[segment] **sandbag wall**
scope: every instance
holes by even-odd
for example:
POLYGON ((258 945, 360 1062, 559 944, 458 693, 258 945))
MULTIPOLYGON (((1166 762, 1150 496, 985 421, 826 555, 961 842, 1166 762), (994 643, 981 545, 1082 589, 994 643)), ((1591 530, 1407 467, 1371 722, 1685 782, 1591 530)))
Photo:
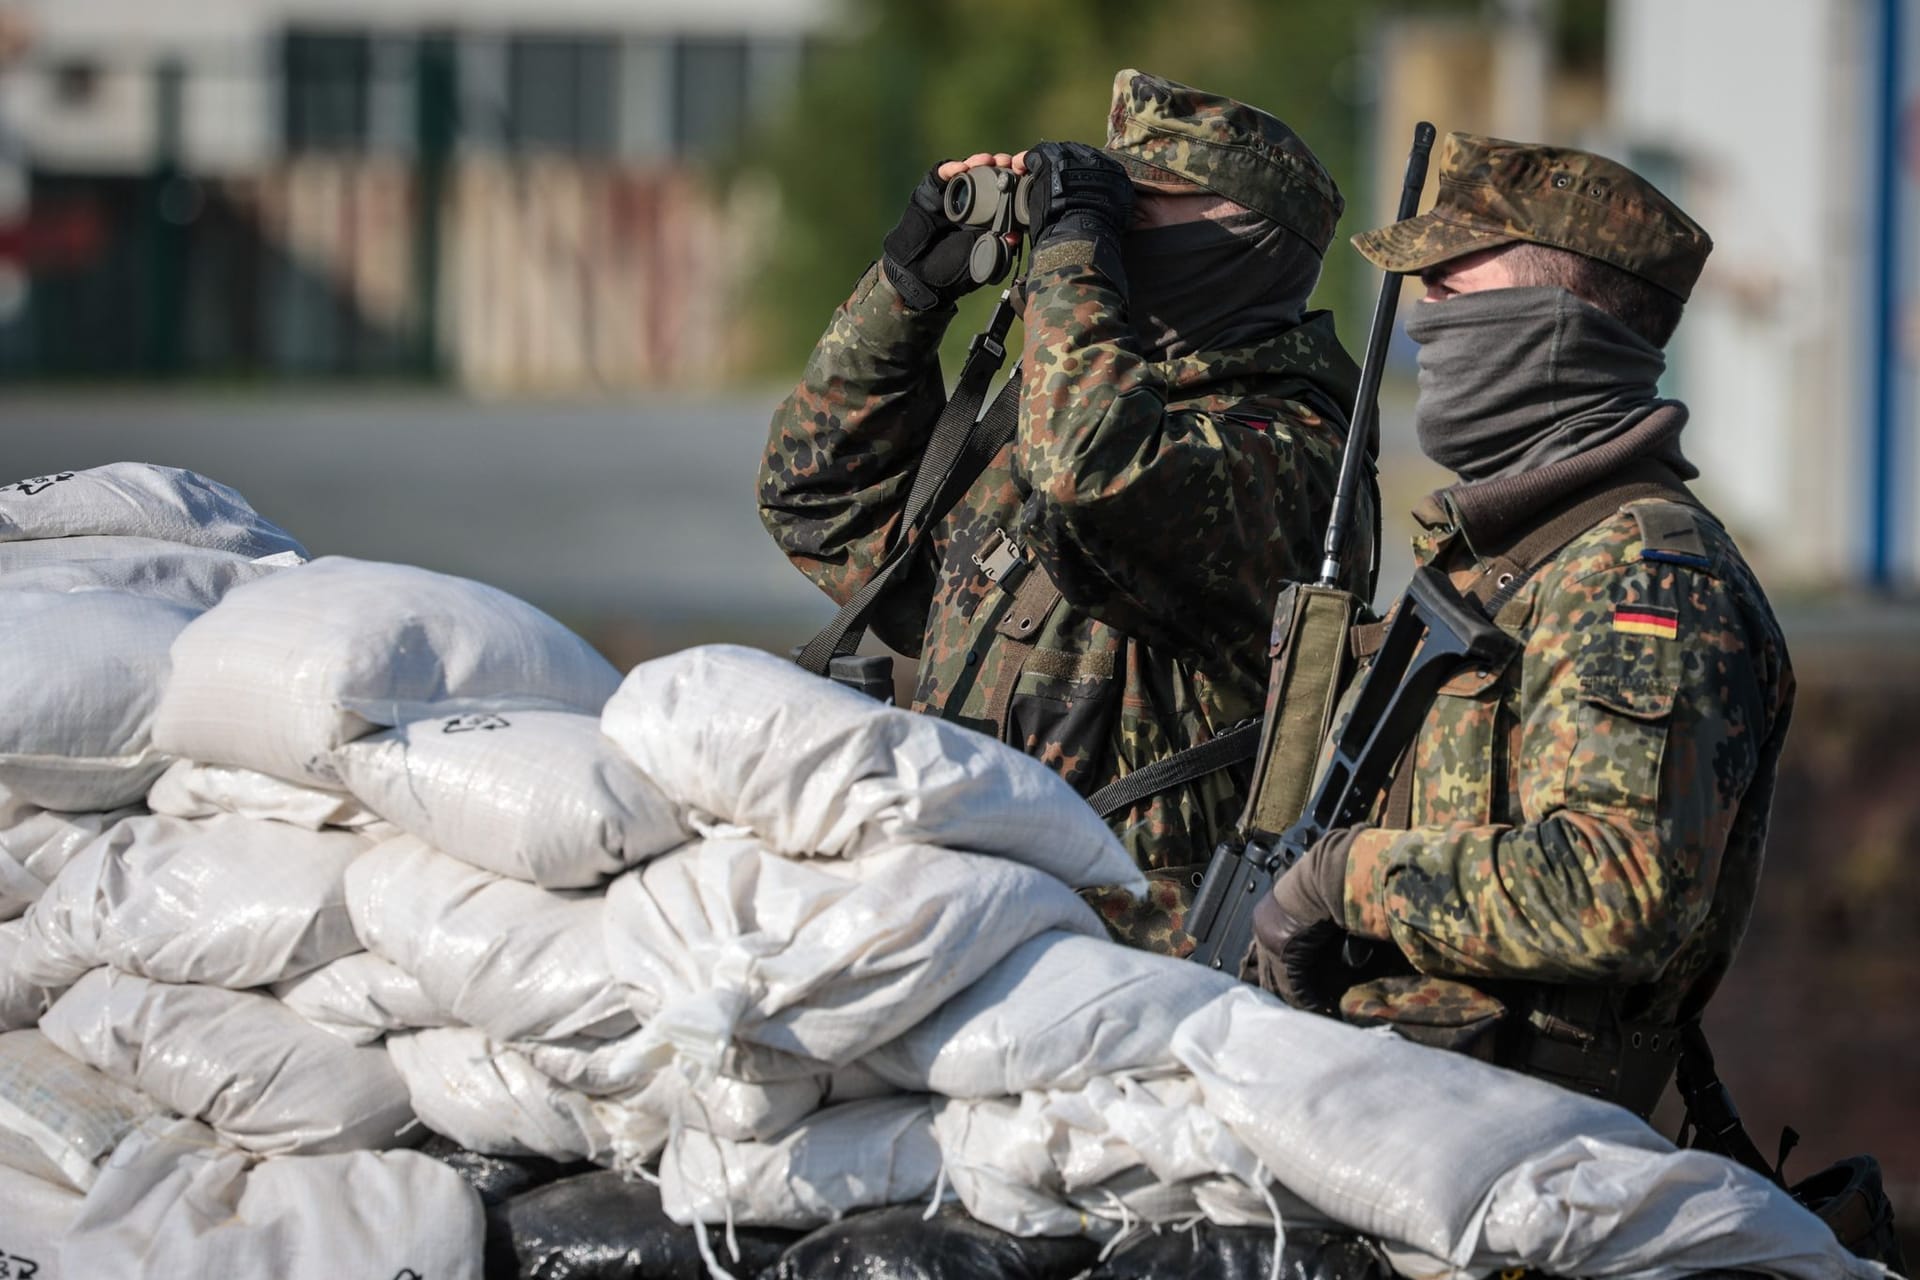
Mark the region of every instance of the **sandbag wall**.
POLYGON ((1787 1276, 1873 1275, 1774 1189, 1724 1161, 1674 1149, 1627 1113, 1473 1063, 1292 1011, 1218 974, 1114 945, 1076 890, 1144 882, 1104 824, 1047 768, 981 735, 874 703, 765 654, 719 645, 619 672, 549 616, 488 586, 395 564, 315 559, 228 489, 186 472, 122 463, 0 489, 0 706, 0 1246, 66 1276, 282 1275, 324 1256, 327 1274, 479 1276, 482 1207, 452 1166, 411 1149, 435 1133, 473 1153, 591 1163, 654 1182, 673 1221, 721 1227, 707 1266, 742 1265, 723 1238, 747 1226, 813 1229, 864 1209, 956 1199, 973 1219, 1016 1236, 1115 1238, 1145 1223, 1340 1226, 1380 1239, 1408 1276, 1520 1264, 1579 1274, 1683 1275, 1711 1264, 1787 1276))

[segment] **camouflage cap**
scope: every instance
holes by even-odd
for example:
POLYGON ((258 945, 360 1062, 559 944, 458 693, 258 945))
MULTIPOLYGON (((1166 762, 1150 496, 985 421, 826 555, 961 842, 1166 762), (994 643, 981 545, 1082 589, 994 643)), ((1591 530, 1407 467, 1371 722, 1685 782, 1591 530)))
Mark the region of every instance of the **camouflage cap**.
POLYGON ((1106 149, 1142 188, 1179 193, 1203 188, 1262 214, 1306 241, 1316 253, 1323 256, 1344 205, 1335 183, 1309 147, 1284 122, 1254 107, 1128 68, 1115 75, 1106 149))
POLYGON ((1512 142, 1454 132, 1444 140, 1435 206, 1419 216, 1354 236, 1353 243, 1368 260, 1389 271, 1414 273, 1456 257, 1508 243, 1532 242, 1586 255, 1626 271, 1686 300, 1712 247, 1705 231, 1653 185, 1619 163, 1581 150, 1512 142))

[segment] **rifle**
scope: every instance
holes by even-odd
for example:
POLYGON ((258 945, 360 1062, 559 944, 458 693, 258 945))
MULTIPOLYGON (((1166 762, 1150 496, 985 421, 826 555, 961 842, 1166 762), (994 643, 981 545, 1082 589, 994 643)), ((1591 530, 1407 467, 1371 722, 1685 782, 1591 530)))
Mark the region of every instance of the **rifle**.
POLYGON ((1277 879, 1329 831, 1363 821, 1408 742, 1412 740, 1441 686, 1465 665, 1503 666, 1519 646, 1435 569, 1417 569, 1403 597, 1303 814, 1278 835, 1254 829, 1218 846, 1194 903, 1192 931, 1198 940, 1192 959, 1218 969, 1239 964, 1253 944, 1252 912, 1277 879))
MULTIPOLYGON (((1198 940, 1192 958, 1215 969, 1238 964, 1252 945, 1252 909, 1306 846, 1286 855, 1292 840, 1307 838, 1296 819, 1333 803, 1337 769, 1330 767, 1310 805, 1306 793, 1341 685, 1353 615, 1360 602, 1337 585, 1364 461, 1373 452, 1379 388, 1402 276, 1389 271, 1383 280, 1371 321, 1357 397, 1345 443, 1317 584, 1290 584, 1277 603, 1271 654, 1274 661, 1256 776, 1236 833, 1216 849, 1192 906, 1188 929, 1198 940)), ((1436 130, 1422 121, 1416 126, 1398 207, 1400 221, 1416 214, 1436 130)), ((1453 593, 1446 583, 1427 583, 1425 590, 1435 601, 1453 593)), ((1352 782, 1350 758, 1345 782, 1352 782)), ((1441 608, 1435 617, 1452 617, 1441 608)), ((1356 795, 1348 804, 1364 805, 1356 795)))

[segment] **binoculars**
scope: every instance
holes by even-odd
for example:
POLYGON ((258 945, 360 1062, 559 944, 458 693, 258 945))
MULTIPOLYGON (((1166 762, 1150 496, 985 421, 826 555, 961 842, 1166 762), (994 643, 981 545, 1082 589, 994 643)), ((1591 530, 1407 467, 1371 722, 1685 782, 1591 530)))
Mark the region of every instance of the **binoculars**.
POLYGON ((943 197, 943 210, 947 218, 962 227, 979 229, 967 261, 971 278, 977 284, 998 283, 1012 264, 1013 250, 1006 237, 1016 232, 1024 233, 1029 225, 1029 199, 1032 183, 1031 176, 1015 174, 1011 169, 981 166, 949 179, 943 197))

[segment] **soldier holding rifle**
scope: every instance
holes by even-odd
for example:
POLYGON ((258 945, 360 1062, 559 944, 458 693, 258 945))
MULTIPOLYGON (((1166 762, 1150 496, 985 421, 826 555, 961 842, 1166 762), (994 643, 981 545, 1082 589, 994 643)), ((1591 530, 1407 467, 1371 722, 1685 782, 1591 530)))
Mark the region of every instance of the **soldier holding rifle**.
MULTIPOLYGON (((1291 1002, 1479 1056, 1649 1113, 1732 957, 1751 910, 1794 682, 1784 641, 1762 589, 1723 526, 1684 486, 1697 474, 1679 446, 1687 408, 1658 394, 1666 344, 1711 247, 1703 230, 1642 177, 1596 154, 1454 134, 1445 141, 1434 209, 1354 239, 1363 254, 1385 270, 1418 275, 1427 288, 1405 323, 1420 348, 1416 426, 1423 451, 1459 476, 1417 508, 1416 558, 1498 630, 1482 658, 1456 668, 1419 710, 1385 785, 1355 821, 1321 832, 1252 912, 1260 979, 1291 1002)), ((1356 627, 1362 674, 1385 629, 1356 627)))

